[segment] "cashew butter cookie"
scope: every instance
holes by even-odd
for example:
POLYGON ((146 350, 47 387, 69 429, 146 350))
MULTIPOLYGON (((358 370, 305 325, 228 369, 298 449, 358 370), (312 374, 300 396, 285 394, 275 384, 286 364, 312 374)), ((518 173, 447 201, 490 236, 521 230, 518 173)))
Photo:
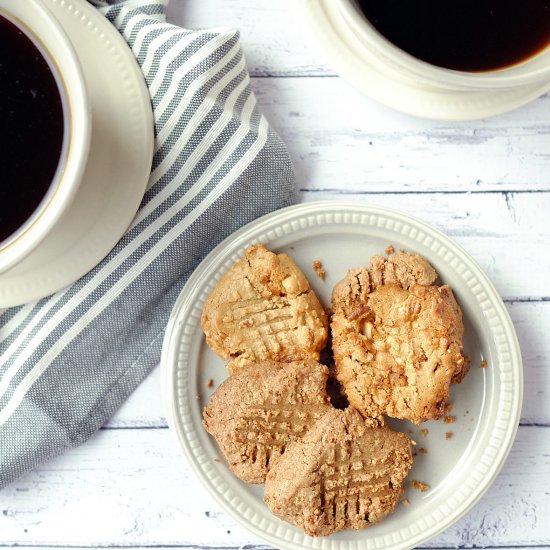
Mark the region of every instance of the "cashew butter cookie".
POLYGON ((462 347, 463 325, 461 311, 449 287, 434 284, 437 274, 423 257, 399 251, 386 257, 374 256, 371 260, 371 268, 352 269, 333 289, 332 300, 333 315, 331 323, 336 376, 343 387, 350 404, 366 416, 377 418, 383 415, 410 420, 415 423, 443 416, 451 382, 460 382, 468 368, 468 361, 463 354, 462 347))

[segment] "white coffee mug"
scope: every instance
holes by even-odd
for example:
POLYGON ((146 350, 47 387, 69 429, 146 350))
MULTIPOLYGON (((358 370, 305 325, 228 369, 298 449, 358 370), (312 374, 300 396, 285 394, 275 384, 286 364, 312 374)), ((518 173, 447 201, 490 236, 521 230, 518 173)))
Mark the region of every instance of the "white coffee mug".
MULTIPOLYGON (((61 98, 64 121, 63 143, 57 171, 47 191, 40 204, 22 225, 0 243, 0 273, 13 267, 35 249, 69 209, 77 191, 87 162, 91 133, 91 111, 82 70, 72 44, 55 18, 41 0, 0 0, 0 15, 13 24, 29 38, 47 61, 57 83, 61 98)), ((0 185, 16 184, 16 182, 0 182, 0 185)))
POLYGON ((358 38, 369 55, 371 62, 379 63, 379 69, 395 79, 420 87, 424 86, 431 89, 437 89, 445 92, 462 91, 480 92, 505 90, 521 87, 541 85, 550 82, 550 46, 544 49, 523 62, 496 70, 473 72, 454 70, 436 66, 421 60, 402 50, 385 37, 368 21, 355 0, 334 0, 343 17, 348 31, 352 33, 358 38))

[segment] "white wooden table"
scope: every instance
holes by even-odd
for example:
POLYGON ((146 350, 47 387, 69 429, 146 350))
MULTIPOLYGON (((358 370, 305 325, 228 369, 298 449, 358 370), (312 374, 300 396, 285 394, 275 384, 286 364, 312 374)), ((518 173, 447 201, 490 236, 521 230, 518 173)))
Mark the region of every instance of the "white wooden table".
MULTIPOLYGON (((168 12, 171 20, 188 27, 233 26, 240 29, 253 85, 265 114, 286 142, 294 160, 303 201, 344 198, 397 208, 434 224, 466 248, 488 274, 507 303, 522 346, 525 372, 525 397, 521 425, 509 459, 491 489, 465 518, 430 542, 430 548, 479 547, 550 547, 550 94, 514 112, 491 119, 465 123, 451 123, 420 120, 391 111, 360 95, 335 75, 308 38, 293 11, 293 0, 173 0, 168 12)), ((0 546, 19 545, 34 548, 57 547, 266 548, 262 542, 236 525, 207 494, 187 466, 168 431, 161 406, 158 368, 96 436, 79 448, 40 467, 0 493, 0 546)))

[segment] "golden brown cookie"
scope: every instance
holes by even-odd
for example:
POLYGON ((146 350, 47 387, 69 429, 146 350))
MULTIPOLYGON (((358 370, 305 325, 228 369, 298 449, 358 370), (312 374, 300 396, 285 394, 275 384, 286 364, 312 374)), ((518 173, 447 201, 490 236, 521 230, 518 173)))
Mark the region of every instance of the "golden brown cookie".
POLYGON ((461 312, 449 287, 433 285, 438 274, 421 256, 400 252, 387 257, 375 256, 371 259, 371 267, 351 270, 333 289, 332 341, 337 378, 342 385, 350 403, 366 416, 377 417, 386 414, 392 417, 408 419, 416 423, 442 416, 451 381, 459 382, 466 371, 468 363, 462 352, 463 326, 461 312))
POLYGON ((288 255, 272 253, 261 244, 248 247, 243 258, 239 259, 221 278, 205 302, 201 323, 208 344, 215 353, 226 359, 232 359, 230 366, 232 372, 249 363, 269 360, 286 362, 304 359, 319 360, 319 353, 326 344, 328 329, 327 316, 304 275, 288 255))
POLYGON ((244 481, 261 484, 275 459, 284 453, 289 443, 301 437, 313 423, 331 408, 326 391, 328 369, 314 360, 290 363, 264 362, 243 367, 235 374, 226 379, 213 394, 203 413, 203 425, 216 440, 226 459, 232 472, 244 481))
POLYGON ((396 432, 379 424, 376 420, 363 418, 356 410, 349 408, 344 411, 333 409, 325 414, 300 440, 289 445, 283 456, 274 464, 266 478, 264 499, 270 510, 282 519, 300 527, 311 536, 326 535, 339 530, 350 528, 358 529, 377 522, 393 510, 403 491, 403 481, 412 465, 411 441, 405 433, 396 432))

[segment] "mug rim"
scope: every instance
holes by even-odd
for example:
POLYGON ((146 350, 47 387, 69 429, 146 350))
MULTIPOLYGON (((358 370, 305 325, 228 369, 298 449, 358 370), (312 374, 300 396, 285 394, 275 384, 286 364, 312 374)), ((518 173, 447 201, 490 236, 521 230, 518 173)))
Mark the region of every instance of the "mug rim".
POLYGON ((421 60, 397 46, 376 29, 363 13, 355 0, 337 0, 339 9, 348 25, 365 46, 386 65, 403 75, 421 84, 449 89, 480 90, 511 88, 544 82, 550 80, 550 61, 545 67, 533 69, 534 62, 545 56, 550 59, 550 43, 544 48, 523 61, 498 69, 477 72, 456 70, 443 67, 421 60))
POLYGON ((19 262, 38 246, 67 210, 77 192, 87 161, 91 137, 91 111, 83 73, 76 53, 72 44, 58 22, 41 0, 32 0, 22 3, 15 0, 0 0, 0 14, 22 31, 37 48, 47 63, 54 77, 61 99, 64 129, 62 150, 56 171, 46 192, 39 204, 21 226, 0 243, 0 274, 8 270, 19 262), (44 25, 39 30, 33 23, 38 17, 44 25), (63 49, 63 60, 58 53, 63 49))

